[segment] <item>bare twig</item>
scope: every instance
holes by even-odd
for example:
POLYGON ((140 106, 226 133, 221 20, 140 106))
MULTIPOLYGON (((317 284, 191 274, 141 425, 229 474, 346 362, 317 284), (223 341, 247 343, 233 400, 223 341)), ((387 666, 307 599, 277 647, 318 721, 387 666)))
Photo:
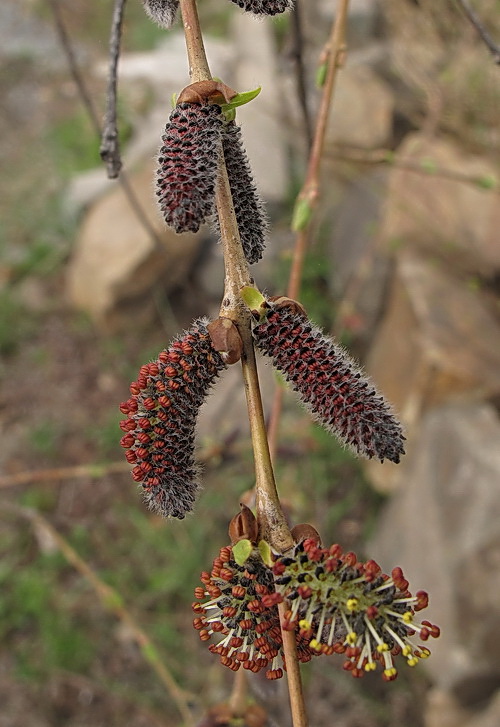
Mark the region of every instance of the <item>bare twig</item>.
POLYGON ((417 161, 400 157, 390 150, 384 149, 369 150, 347 149, 337 144, 337 151, 327 152, 326 156, 335 159, 354 163, 380 165, 385 164, 389 166, 406 170, 418 174, 440 178, 481 188, 500 195, 499 183, 495 179, 483 176, 471 175, 433 165, 431 160, 427 161, 417 161))
POLYGON ((120 52, 120 48, 124 11, 126 0, 115 0, 114 4, 109 45, 109 61, 108 84, 106 100, 106 108, 104 124, 101 137, 100 154, 101 158, 106 164, 108 178, 112 179, 117 178, 122 166, 119 143, 119 136, 117 126, 117 70, 120 52))
POLYGON ((468 4, 467 0, 458 0, 459 5, 462 7, 463 11, 471 23, 477 31, 479 35, 493 57, 495 63, 500 65, 500 46, 496 43, 485 28, 483 23, 473 9, 468 4))
MULTIPOLYGON (((337 72, 342 65, 345 55, 345 30, 349 0, 340 0, 329 40, 326 47, 327 67, 327 72, 316 123, 316 127, 305 180, 297 201, 306 201, 311 211, 310 220, 312 220, 312 212, 317 205, 319 193, 319 174, 330 110, 334 91, 337 72)), ((310 221, 307 225, 298 231, 296 237, 287 291, 287 296, 293 299, 298 299, 300 292, 300 287, 306 251, 309 244, 311 225, 310 221)), ((271 452, 276 453, 279 423, 281 414, 283 397, 283 387, 277 387, 275 391, 268 432, 271 452)))
MULTIPOLYGON (((81 100, 89 116, 97 137, 101 138, 101 127, 96 109, 79 69, 74 50, 61 15, 59 0, 47 0, 54 18, 55 27, 67 60, 69 69, 81 100)), ((117 180, 124 191, 126 197, 140 223, 149 236, 157 245, 161 245, 161 241, 158 236, 148 217, 123 172, 117 180)))
POLYGON ((295 75, 297 90, 297 95, 302 114, 305 136, 307 141, 308 149, 312 147, 313 135, 312 122, 308 103, 307 92, 306 71, 304 61, 304 42, 302 22, 302 7, 301 0, 296 0, 294 9, 291 14, 292 44, 291 56, 295 64, 295 75))
POLYGON ((188 703, 193 700, 194 696, 186 692, 179 687, 169 670, 160 657, 155 645, 150 638, 137 623, 134 618, 124 605, 121 597, 116 590, 104 583, 94 570, 78 554, 65 538, 51 525, 47 519, 32 509, 23 507, 8 501, 2 501, 0 511, 12 513, 30 521, 34 528, 42 532, 53 542, 64 557, 90 584, 98 596, 104 608, 114 614, 127 628, 140 648, 142 655, 153 669, 173 700, 186 726, 193 724, 193 718, 188 703))

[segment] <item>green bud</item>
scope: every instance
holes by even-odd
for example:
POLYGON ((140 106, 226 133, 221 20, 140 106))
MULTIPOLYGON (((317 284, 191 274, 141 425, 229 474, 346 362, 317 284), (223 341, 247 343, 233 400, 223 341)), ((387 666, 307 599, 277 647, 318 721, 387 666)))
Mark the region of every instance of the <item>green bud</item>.
POLYGON ((300 231, 306 228, 311 219, 313 210, 308 200, 304 199, 298 199, 295 205, 291 225, 292 230, 296 232, 300 231))

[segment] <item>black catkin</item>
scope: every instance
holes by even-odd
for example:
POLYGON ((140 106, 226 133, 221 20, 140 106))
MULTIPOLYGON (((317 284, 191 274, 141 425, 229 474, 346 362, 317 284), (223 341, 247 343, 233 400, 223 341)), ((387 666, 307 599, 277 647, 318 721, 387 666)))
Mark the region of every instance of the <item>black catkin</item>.
POLYGON ((282 13, 292 8, 294 4, 294 0, 232 0, 232 2, 239 6, 242 10, 258 15, 270 15, 270 16, 282 13))
POLYGON ((355 362, 344 350, 301 314, 286 308, 277 310, 274 303, 268 302, 269 312, 263 321, 254 327, 253 334, 260 351, 271 358, 274 366, 281 372, 319 423, 359 454, 368 458, 376 457, 382 461, 386 459, 398 463, 404 451, 402 427, 392 413, 390 407, 355 362))
POLYGON ((222 357, 213 347, 207 328, 207 319, 197 319, 189 330, 174 340, 168 348, 161 352, 156 360, 141 367, 138 379, 130 385, 131 397, 120 405, 120 409, 128 418, 119 423, 125 433, 120 444, 127 450, 126 457, 130 464, 134 465, 132 472, 133 479, 142 485, 146 502, 151 510, 165 517, 175 517, 181 519, 192 510, 199 487, 199 472, 194 457, 194 442, 196 422, 199 410, 216 378, 226 366, 222 357))
POLYGON ((179 4, 179 0, 142 0, 145 12, 149 17, 161 27, 165 29, 169 29, 175 21, 179 4))
POLYGON ((166 223, 179 233, 188 231, 195 232, 215 212, 215 190, 218 161, 222 146, 221 138, 224 122, 220 107, 216 105, 191 103, 180 103, 174 109, 166 126, 158 159, 156 195, 166 223))
POLYGON ((233 122, 229 122, 225 127, 222 139, 223 150, 234 208, 243 250, 248 263, 252 264, 261 259, 265 246, 265 240, 268 228, 268 224, 263 205, 254 183, 249 161, 243 143, 240 127, 233 122))

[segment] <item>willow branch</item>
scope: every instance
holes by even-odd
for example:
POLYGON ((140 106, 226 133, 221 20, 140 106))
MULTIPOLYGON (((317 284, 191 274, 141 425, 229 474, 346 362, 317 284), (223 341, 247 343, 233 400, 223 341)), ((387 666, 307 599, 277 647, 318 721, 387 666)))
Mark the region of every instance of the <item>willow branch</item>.
POLYGON ((108 178, 112 179, 117 178, 122 166, 117 125, 117 71, 120 52, 120 48, 124 11, 126 0, 115 0, 114 4, 109 45, 109 61, 108 84, 106 99, 106 108, 104 126, 101 137, 100 154, 101 158, 106 164, 108 178))
POLYGON ((153 642, 138 624, 124 605, 121 597, 116 590, 104 583, 92 568, 83 560, 69 543, 43 516, 31 509, 23 507, 7 501, 2 501, 0 510, 4 512, 10 512, 25 519, 29 520, 35 529, 45 534, 56 546, 66 560, 88 581, 98 596, 104 608, 112 613, 125 625, 139 647, 143 656, 153 669, 173 700, 186 726, 192 724, 193 718, 187 703, 193 700, 193 695, 185 692, 179 687, 169 670, 161 659, 153 642))
POLYGON ((484 25, 478 16, 465 0, 458 0, 460 6, 470 22, 476 30, 485 45, 493 57, 495 63, 500 65, 500 45, 497 44, 489 34, 484 25))
MULTIPOLYGON (((310 210, 309 222, 297 232, 296 237, 287 291, 287 296, 293 299, 299 298, 301 282, 306 251, 309 245, 312 217, 318 201, 319 193, 319 177, 321 161, 323 157, 328 120, 332 103, 338 69, 342 67, 346 52, 345 41, 345 32, 349 0, 340 0, 338 8, 332 28, 330 37, 323 52, 323 57, 327 58, 327 72, 319 107, 312 146, 309 158, 305 181, 297 199, 298 203, 302 201, 306 202, 310 210)), ((283 397, 283 390, 281 386, 275 389, 268 433, 271 452, 275 454, 277 447, 278 431, 281 414, 283 397)))
MULTIPOLYGON (((47 0, 54 19, 55 27, 68 64, 69 71, 77 89, 80 98, 86 110, 97 137, 101 138, 102 130, 96 109, 79 68, 71 41, 62 18, 58 0, 47 0)), ((124 193, 140 224, 152 240, 158 245, 162 244, 146 213, 129 183, 128 179, 123 172, 117 180, 124 192, 124 193)))

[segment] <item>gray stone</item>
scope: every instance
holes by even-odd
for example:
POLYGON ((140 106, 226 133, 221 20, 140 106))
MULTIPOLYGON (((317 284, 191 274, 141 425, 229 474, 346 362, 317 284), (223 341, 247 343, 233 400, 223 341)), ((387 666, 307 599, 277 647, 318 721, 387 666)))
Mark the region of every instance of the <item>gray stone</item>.
POLYGON ((165 292, 180 284, 190 268, 201 244, 201 235, 188 233, 178 235, 166 228, 157 208, 153 191, 154 167, 149 161, 143 168, 129 177, 129 183, 157 237, 156 241, 138 218, 131 206, 122 188, 115 184, 114 189, 92 206, 84 219, 77 239, 75 251, 68 270, 67 288, 69 299, 73 305, 86 311, 97 323, 106 325, 119 322, 120 311, 126 303, 140 297, 148 298, 152 287, 156 283, 160 283, 165 292))
POLYGON ((466 727, 498 727, 500 724, 500 691, 497 691, 487 707, 483 711, 473 718, 467 723, 466 727))
MULTIPOLYGON (((500 390, 500 326, 482 300, 480 293, 469 289, 462 281, 452 276, 439 265, 434 264, 406 251, 398 254, 390 292, 385 313, 367 358, 367 369, 379 388, 393 405, 406 426, 409 446, 412 434, 424 412, 434 406, 452 400, 481 399, 496 395, 500 390)), ((401 483, 401 467, 390 462, 382 464, 370 461, 365 465, 375 487, 385 491, 392 490, 401 483)))
POLYGON ((348 57, 347 64, 337 76, 334 101, 329 118, 326 140, 326 150, 334 144, 342 144, 369 149, 386 145, 391 138, 394 107, 393 94, 389 86, 366 65, 351 65, 348 57))
POLYGON ((255 101, 241 107, 237 111, 237 122, 241 123, 243 136, 257 187, 265 201, 280 202, 285 198, 289 183, 288 162, 285 144, 286 139, 281 98, 278 69, 271 26, 246 13, 235 13, 231 23, 231 36, 236 50, 232 84, 236 90, 243 91, 262 87, 261 93, 255 101))
POLYGON ((410 582, 410 590, 426 589, 430 596, 430 605, 421 615, 441 626, 441 637, 428 644, 433 654, 425 663, 438 688, 452 691, 463 706, 476 706, 493 692, 500 680, 500 631, 498 627, 500 615, 500 449, 500 424, 494 409, 490 405, 470 403, 445 406, 429 412, 423 420, 419 437, 402 467, 405 484, 388 504, 369 549, 370 556, 378 560, 386 571, 399 564, 410 582))
POLYGON ((450 140, 429 138, 420 133, 409 134, 398 151, 396 161, 413 164, 418 171, 395 167, 391 171, 381 235, 387 249, 404 246, 419 247, 468 272, 490 276, 500 269, 500 206, 497 194, 480 186, 439 175, 440 170, 449 175, 499 180, 498 168, 486 159, 466 153, 450 140), (420 168, 430 169, 432 173, 417 173, 420 168))

